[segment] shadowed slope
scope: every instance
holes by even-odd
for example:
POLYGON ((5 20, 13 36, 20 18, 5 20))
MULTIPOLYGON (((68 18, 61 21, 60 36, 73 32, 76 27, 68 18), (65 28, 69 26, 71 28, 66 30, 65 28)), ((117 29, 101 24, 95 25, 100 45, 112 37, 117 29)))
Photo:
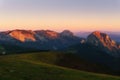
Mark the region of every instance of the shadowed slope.
POLYGON ((49 53, 45 54, 47 53, 36 53, 38 54, 32 53, 34 54, 26 54, 14 55, 0 56, 0 80, 89 80, 87 79, 92 80, 119 80, 120 78, 118 77, 111 76, 102 74, 101 75, 99 74, 83 72, 82 71, 74 70, 58 66, 52 65, 52 64, 56 63, 57 58, 54 56, 56 56, 55 54, 53 55, 54 54, 49 53), (51 61, 49 60, 50 58, 51 60, 51 61), (51 56, 49 55, 51 54, 51 56))

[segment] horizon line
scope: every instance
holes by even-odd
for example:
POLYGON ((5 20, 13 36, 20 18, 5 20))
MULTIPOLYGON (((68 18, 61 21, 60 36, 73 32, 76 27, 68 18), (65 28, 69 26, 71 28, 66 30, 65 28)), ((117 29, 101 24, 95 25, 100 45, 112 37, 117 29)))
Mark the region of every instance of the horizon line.
POLYGON ((9 29, 7 30, 0 30, 0 32, 9 31, 19 30, 23 30, 32 31, 43 30, 47 31, 48 30, 58 32, 62 32, 66 30, 68 30, 74 33, 87 32, 93 32, 97 31, 102 32, 119 32, 120 34, 120 31, 116 31, 106 30, 91 30, 93 31, 89 30, 91 31, 85 30, 74 31, 67 29, 66 29, 59 31, 61 30, 57 31, 59 30, 47 29, 9 29))

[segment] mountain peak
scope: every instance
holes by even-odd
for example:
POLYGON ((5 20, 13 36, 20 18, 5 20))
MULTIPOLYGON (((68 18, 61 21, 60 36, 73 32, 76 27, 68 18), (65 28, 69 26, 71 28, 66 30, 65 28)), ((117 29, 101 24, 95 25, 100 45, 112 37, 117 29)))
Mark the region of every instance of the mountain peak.
POLYGON ((100 45, 98 44, 102 43, 102 45, 107 46, 115 46, 116 42, 110 38, 107 34, 99 32, 100 31, 96 31, 94 32, 88 36, 88 39, 87 37, 88 42, 92 43, 96 45, 100 45))
POLYGON ((101 32, 97 31, 96 31, 92 33, 93 35, 100 36, 101 32))
POLYGON ((64 36, 74 36, 74 35, 71 31, 67 30, 63 30, 65 31, 61 32, 61 35, 64 36))
POLYGON ((102 38, 111 40, 111 39, 107 34, 99 32, 100 31, 96 31, 91 34, 95 36, 98 38, 102 38))
POLYGON ((107 34, 99 32, 100 31, 96 31, 94 32, 87 37, 87 42, 98 47, 103 48, 101 49, 106 49, 106 51, 110 51, 116 53, 114 52, 118 52, 119 48, 116 42, 110 38, 107 34))
POLYGON ((22 42, 29 41, 36 41, 35 36, 34 37, 35 33, 33 31, 29 30, 20 30, 16 29, 18 30, 13 30, 9 32, 9 34, 11 37, 16 39, 22 42))

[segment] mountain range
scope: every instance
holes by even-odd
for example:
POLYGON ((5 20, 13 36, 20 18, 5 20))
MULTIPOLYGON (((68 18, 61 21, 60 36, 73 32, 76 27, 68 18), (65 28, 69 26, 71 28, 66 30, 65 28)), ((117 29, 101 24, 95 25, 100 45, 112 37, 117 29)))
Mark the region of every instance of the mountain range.
POLYGON ((0 44, 4 47, 5 47, 8 52, 15 52, 13 51, 18 52, 29 51, 44 50, 59 50, 67 48, 67 47, 73 45, 73 44, 77 44, 83 39, 76 36, 74 36, 74 34, 68 30, 64 30, 63 32, 59 33, 54 31, 48 30, 38 30, 34 31, 28 30, 13 30, 11 31, 0 32, 0 44))
MULTIPOLYGON (((1 54, 21 53, 25 52, 46 51, 62 51, 68 53, 76 54, 80 57, 79 58, 86 61, 92 65, 93 64, 100 66, 105 69, 108 69, 103 71, 104 73, 108 73, 116 75, 120 75, 120 62, 120 44, 114 40, 108 35, 104 33, 97 31, 91 33, 85 38, 79 37, 75 35, 75 34, 68 30, 64 30, 63 32, 59 33, 54 31, 48 30, 38 30, 34 31, 30 30, 10 30, 12 31, 8 31, 0 32, 0 43, 1 47, 0 51, 2 52, 1 54)), ((78 65, 76 68, 81 69, 78 65)), ((102 69, 97 69, 100 70, 102 69)), ((75 63, 74 61, 73 63, 75 63)), ((75 66, 74 64, 73 66, 75 66)))
MULTIPOLYGON (((8 50, 8 51, 12 51, 15 48, 18 48, 18 52, 20 51, 19 48, 23 50, 23 49, 26 50, 63 50, 69 47, 70 46, 77 44, 82 44, 84 43, 89 44, 113 56, 119 56, 120 54, 120 47, 119 43, 118 43, 110 38, 107 34, 99 32, 100 31, 96 31, 88 35, 87 38, 84 38, 76 36, 72 32, 68 30, 64 30, 63 32, 59 33, 54 31, 48 30, 38 30, 34 31, 30 30, 10 30, 12 31, 8 31, 0 32, 0 44, 7 49, 12 49, 12 50, 8 50), (12 46, 14 47, 11 47, 12 46)), ((17 49, 16 50, 17 52, 17 49)))

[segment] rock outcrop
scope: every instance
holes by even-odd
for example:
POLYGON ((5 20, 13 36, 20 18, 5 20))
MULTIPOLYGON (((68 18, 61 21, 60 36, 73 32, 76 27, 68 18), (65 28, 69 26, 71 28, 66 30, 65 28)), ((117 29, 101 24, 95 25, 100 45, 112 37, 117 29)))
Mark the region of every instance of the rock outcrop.
POLYGON ((35 34, 33 31, 27 30, 12 30, 14 31, 10 31, 9 35, 13 38, 14 38, 22 42, 31 41, 36 41, 35 34))

